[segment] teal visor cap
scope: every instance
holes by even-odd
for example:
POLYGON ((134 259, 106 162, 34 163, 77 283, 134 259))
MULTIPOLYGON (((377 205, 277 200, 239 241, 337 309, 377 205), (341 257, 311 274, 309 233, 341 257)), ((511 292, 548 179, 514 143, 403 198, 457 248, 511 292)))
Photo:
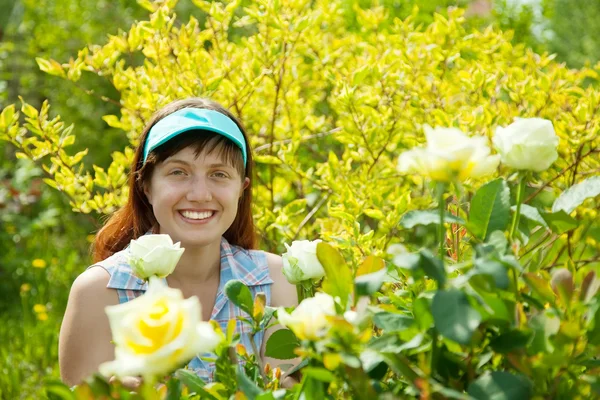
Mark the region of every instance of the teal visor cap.
POLYGON ((244 166, 246 166, 247 160, 247 154, 244 136, 236 123, 227 116, 217 111, 207 109, 191 108, 184 108, 173 113, 165 117, 156 123, 150 130, 147 136, 144 149, 144 164, 150 152, 163 144, 176 137, 182 133, 193 130, 203 130, 217 133, 229 139, 241 149, 243 156, 244 166))

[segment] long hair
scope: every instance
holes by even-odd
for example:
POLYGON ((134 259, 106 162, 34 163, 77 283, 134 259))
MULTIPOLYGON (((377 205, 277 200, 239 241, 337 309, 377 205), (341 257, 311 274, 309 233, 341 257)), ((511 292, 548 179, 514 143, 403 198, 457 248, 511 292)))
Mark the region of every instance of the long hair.
POLYGON ((256 233, 252 217, 252 170, 253 162, 246 131, 243 126, 232 113, 214 101, 201 98, 188 98, 170 103, 155 113, 145 127, 140 138, 140 142, 135 152, 133 164, 129 176, 129 196, 126 204, 111 216, 97 234, 93 246, 93 262, 98 262, 125 248, 131 240, 136 239, 151 230, 157 232, 158 225, 151 206, 144 192, 144 185, 149 180, 156 165, 185 147, 194 146, 197 155, 204 151, 211 152, 217 149, 226 160, 237 168, 242 178, 250 178, 250 183, 241 195, 237 214, 232 224, 223 235, 228 242, 246 249, 255 249, 257 245, 256 233), (180 135, 154 150, 149 155, 145 164, 143 160, 143 149, 149 131, 159 120, 176 111, 190 107, 218 111, 232 119, 238 126, 243 134, 247 150, 247 161, 245 169, 240 149, 225 137, 212 132, 204 131, 202 135, 198 135, 198 131, 192 131, 180 135))

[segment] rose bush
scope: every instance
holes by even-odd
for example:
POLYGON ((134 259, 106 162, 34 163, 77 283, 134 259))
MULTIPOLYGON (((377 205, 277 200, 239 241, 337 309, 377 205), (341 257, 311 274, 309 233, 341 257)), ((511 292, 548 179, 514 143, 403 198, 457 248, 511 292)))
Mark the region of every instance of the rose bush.
MULTIPOLYGON (((231 108, 252 132, 250 140, 256 155, 255 217, 264 249, 284 253, 284 244, 302 237, 321 237, 316 254, 326 274, 317 290, 333 297, 336 311, 325 334, 316 340, 301 340, 288 330, 277 331, 266 345, 267 355, 285 360, 300 356, 307 362, 301 384, 282 393, 277 375, 237 348, 235 336, 228 337, 218 348, 217 382, 205 386, 178 370, 170 384, 171 398, 177 398, 177 387, 195 388, 190 396, 211 397, 375 398, 380 397, 420 398, 593 398, 598 395, 599 308, 597 271, 600 229, 597 213, 600 180, 595 175, 599 167, 598 68, 568 69, 547 56, 510 44, 510 34, 494 30, 470 31, 458 9, 421 26, 411 16, 404 21, 387 19, 385 7, 353 8, 354 30, 345 21, 346 4, 340 1, 292 2, 194 2, 209 14, 203 26, 194 17, 180 25, 172 10, 173 2, 143 2, 151 17, 109 37, 104 45, 85 48, 70 63, 40 59, 42 69, 85 86, 82 74, 94 74, 115 87, 121 112, 103 118, 110 127, 122 130, 131 144, 113 154, 113 163, 85 170, 85 151, 73 152, 76 135, 60 118, 51 116, 47 103, 39 110, 24 102, 19 113, 9 105, 0 116, 0 137, 16 145, 20 157, 38 160, 49 174, 46 182, 67 195, 78 212, 107 214, 124 203, 126 175, 141 128, 155 108, 173 99, 192 94, 209 96, 231 108), (550 120, 559 139, 558 158, 545 170, 520 172, 506 163, 485 180, 466 168, 470 161, 499 158, 478 144, 489 143, 497 128, 511 124, 516 117, 550 120), (397 168, 400 155, 428 141, 422 132, 425 125, 456 129, 469 134, 469 139, 449 133, 456 143, 443 140, 408 157, 411 173, 399 175, 397 168), (233 356, 247 360, 242 372, 234 370, 233 356), (352 325, 342 315, 354 312, 361 317, 352 325), (421 161, 427 174, 413 168, 421 161), (432 191, 431 179, 442 182, 432 191), (392 257, 385 251, 397 244, 392 257)), ((278 312, 265 306, 265 297, 243 301, 253 331, 266 327, 278 312)), ((95 388, 106 388, 100 384, 80 387, 76 395, 95 388)))

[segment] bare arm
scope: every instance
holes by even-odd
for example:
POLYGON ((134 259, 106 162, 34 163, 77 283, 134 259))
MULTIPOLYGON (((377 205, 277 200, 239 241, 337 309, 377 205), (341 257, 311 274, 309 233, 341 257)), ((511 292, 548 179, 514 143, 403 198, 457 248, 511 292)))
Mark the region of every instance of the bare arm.
MULTIPOLYGON (((267 259, 271 277, 274 282, 271 289, 271 307, 292 307, 298 305, 298 300, 296 286, 289 283, 283 274, 282 269, 283 265, 282 258, 276 254, 267 253, 267 259)), ((268 362, 273 368, 283 364, 291 364, 296 365, 300 362, 299 358, 288 360, 281 360, 268 357, 265 356, 266 344, 270 336, 276 331, 283 328, 281 325, 277 324, 266 330, 261 349, 261 356, 265 363, 268 362)), ((296 383, 293 381, 289 383, 290 377, 284 386, 296 383)))
POLYGON ((108 272, 98 266, 87 270, 76 279, 72 286, 60 332, 59 343, 59 360, 61 377, 66 384, 70 386, 78 384, 86 378, 97 371, 100 364, 114 359, 114 346, 111 342, 111 334, 108 320, 104 308, 109 305, 119 304, 115 290, 106 288, 109 278, 108 272))

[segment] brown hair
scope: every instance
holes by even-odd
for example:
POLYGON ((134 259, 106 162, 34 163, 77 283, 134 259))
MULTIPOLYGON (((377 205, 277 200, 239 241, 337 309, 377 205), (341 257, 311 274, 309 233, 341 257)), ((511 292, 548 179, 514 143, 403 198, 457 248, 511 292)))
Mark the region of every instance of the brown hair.
POLYGON ((240 200, 237 214, 232 224, 224 234, 225 239, 232 244, 248 249, 256 249, 256 235, 252 215, 252 157, 245 129, 233 114, 216 102, 201 98, 188 98, 170 103, 155 113, 145 127, 140 138, 140 142, 135 153, 132 170, 129 175, 129 196, 126 204, 112 215, 96 236, 93 249, 93 262, 98 262, 125 248, 131 240, 138 238, 150 230, 155 230, 158 225, 151 207, 144 192, 144 184, 150 178, 155 166, 180 150, 189 146, 193 146, 197 155, 204 151, 210 153, 216 150, 225 158, 226 162, 236 167, 243 180, 246 176, 251 181, 244 191, 240 200), (203 131, 203 135, 197 135, 198 131, 191 131, 180 135, 154 150, 150 153, 145 164, 143 160, 143 149, 149 130, 161 119, 174 112, 189 107, 218 111, 232 119, 238 126, 243 134, 247 150, 247 163, 244 169, 242 153, 234 143, 219 134, 203 131))

